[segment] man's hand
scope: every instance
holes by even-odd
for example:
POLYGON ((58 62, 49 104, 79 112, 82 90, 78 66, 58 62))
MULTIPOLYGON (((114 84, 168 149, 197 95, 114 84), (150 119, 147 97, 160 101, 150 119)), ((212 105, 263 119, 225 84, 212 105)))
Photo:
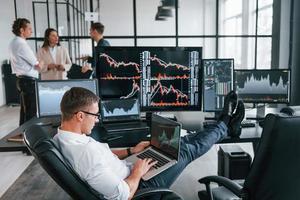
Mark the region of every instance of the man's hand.
POLYGON ((147 159, 149 158, 141 160, 140 158, 136 163, 135 163, 131 172, 131 174, 123 181, 126 181, 130 189, 130 192, 129 199, 131 199, 138 188, 139 182, 142 176, 149 171, 149 169, 157 163, 157 161, 154 161, 153 163, 152 159, 147 159))
POLYGON ((154 161, 150 158, 144 158, 146 159, 141 160, 143 159, 138 159, 134 165, 133 170, 132 168, 132 173, 137 175, 137 176, 141 178, 142 176, 148 172, 150 168, 156 164, 157 164, 157 161, 154 161))
POLYGON ((86 73, 88 70, 92 70, 91 66, 89 65, 84 65, 81 70, 82 73, 86 73))
POLYGON ((139 143, 137 145, 131 149, 131 153, 133 154, 138 153, 142 151, 151 144, 150 143, 149 141, 143 141, 139 143))

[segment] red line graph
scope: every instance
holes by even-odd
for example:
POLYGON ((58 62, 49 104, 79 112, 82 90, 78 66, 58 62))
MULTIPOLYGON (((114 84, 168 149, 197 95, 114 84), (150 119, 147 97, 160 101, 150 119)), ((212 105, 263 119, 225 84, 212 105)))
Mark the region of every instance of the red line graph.
POLYGON ((179 76, 181 75, 173 76, 167 76, 169 75, 159 73, 156 77, 153 78, 160 80, 161 79, 167 80, 182 79, 189 79, 189 75, 185 75, 179 76))
POLYGON ((172 67, 176 67, 177 69, 181 69, 185 71, 189 71, 190 70, 189 67, 184 66, 179 64, 173 63, 168 62, 170 63, 168 63, 164 61, 159 58, 155 57, 150 57, 150 59, 151 61, 156 62, 161 66, 165 68, 172 67))
POLYGON ((140 87, 139 86, 135 81, 136 80, 133 80, 132 89, 132 90, 128 95, 120 97, 121 99, 125 99, 133 97, 136 93, 140 91, 140 87))
POLYGON ((176 96, 176 103, 180 103, 179 101, 181 97, 182 101, 184 98, 187 102, 188 100, 188 96, 179 90, 174 88, 171 84, 169 87, 169 88, 165 86, 162 85, 160 81, 156 81, 158 82, 153 86, 151 88, 152 93, 151 95, 151 99, 158 93, 160 93, 161 96, 167 95, 171 93, 174 93, 176 96))
POLYGON ((120 66, 129 67, 133 66, 138 74, 139 73, 141 72, 139 68, 140 65, 139 64, 134 62, 130 62, 126 63, 122 61, 123 62, 118 62, 108 55, 104 53, 100 55, 100 58, 103 57, 109 65, 110 67, 115 68, 119 68, 120 66))
POLYGON ((140 76, 124 77, 120 77, 115 75, 110 74, 112 73, 108 73, 103 76, 105 77, 101 77, 101 80, 138 80, 142 77, 140 76))
POLYGON ((188 103, 180 102, 174 102, 170 103, 162 102, 162 101, 158 103, 153 102, 152 101, 151 106, 155 106, 159 107, 166 106, 188 106, 188 103))

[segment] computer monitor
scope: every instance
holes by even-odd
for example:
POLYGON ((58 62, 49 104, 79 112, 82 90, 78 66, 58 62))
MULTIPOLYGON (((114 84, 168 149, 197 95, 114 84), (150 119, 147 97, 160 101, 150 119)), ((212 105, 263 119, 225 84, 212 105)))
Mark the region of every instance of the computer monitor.
POLYGON ((100 104, 101 118, 103 123, 104 122, 122 121, 139 120, 140 118, 140 109, 139 102, 137 98, 131 98, 129 99, 112 99, 102 100, 100 104))
POLYGON ((244 102, 255 103, 289 103, 290 91, 290 70, 286 69, 269 69, 267 70, 235 70, 235 85, 236 91, 238 95, 244 102))
POLYGON ((201 110, 201 89, 200 68, 202 52, 202 47, 106 47, 100 55, 97 65, 96 75, 99 81, 99 89, 101 98, 125 98, 139 97, 141 108, 144 111, 163 111, 186 110, 201 110))
POLYGON ((214 112, 221 111, 223 107, 224 103, 225 96, 233 89, 233 79, 234 59, 202 59, 203 79, 203 111, 210 112, 214 112))
POLYGON ((37 117, 48 117, 59 116, 61 115, 60 104, 62 97, 66 91, 72 88, 73 87, 82 87, 87 89, 98 95, 98 84, 96 79, 87 79, 77 80, 73 79, 75 80, 57 80, 37 81, 36 84, 36 91, 37 113, 37 117))

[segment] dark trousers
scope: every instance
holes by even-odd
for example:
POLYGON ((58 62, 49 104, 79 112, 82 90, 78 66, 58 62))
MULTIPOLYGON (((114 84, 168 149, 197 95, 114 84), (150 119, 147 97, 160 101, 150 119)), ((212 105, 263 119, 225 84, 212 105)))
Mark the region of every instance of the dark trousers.
POLYGON ((35 86, 35 79, 30 77, 22 76, 18 76, 16 82, 17 88, 20 94, 20 104, 21 108, 20 113, 20 118, 19 125, 21 125, 35 116, 36 116, 36 105, 35 86))

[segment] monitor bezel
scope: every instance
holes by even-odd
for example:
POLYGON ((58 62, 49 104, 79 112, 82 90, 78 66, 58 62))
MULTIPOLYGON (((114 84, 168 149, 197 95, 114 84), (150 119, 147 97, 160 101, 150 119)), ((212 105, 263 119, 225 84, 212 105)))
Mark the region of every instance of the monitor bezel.
MULTIPOLYGON (((133 50, 142 51, 147 50, 151 51, 155 50, 162 51, 172 51, 176 50, 189 51, 198 51, 199 53, 199 57, 198 86, 198 90, 199 94, 198 98, 199 104, 198 106, 174 107, 170 106, 162 107, 142 106, 140 103, 141 112, 151 111, 156 112, 178 111, 201 111, 202 109, 202 82, 201 84, 202 78, 202 72, 201 68, 202 58, 202 47, 182 47, 166 46, 162 47, 152 46, 141 46, 135 47, 129 46, 131 47, 123 46, 115 46, 113 47, 103 47, 101 53, 104 53, 109 50, 118 50, 122 51, 133 50)), ((99 75, 99 71, 101 68, 97 62, 96 69, 96 76, 98 80, 99 88, 99 96, 102 98, 119 98, 116 96, 103 96, 101 93, 101 81, 99 75)), ((138 98, 140 99, 140 94, 139 92, 138 98)))
MULTIPOLYGON (((68 79, 66 80, 41 80, 35 81, 35 89, 36 107, 36 114, 37 118, 43 118, 56 117, 60 117, 61 115, 62 114, 45 115, 41 115, 40 103, 39 94, 38 85, 39 83, 52 82, 76 82, 81 83, 79 82, 84 82, 88 81, 93 82, 95 83, 96 91, 96 95, 99 96, 98 80, 96 79, 68 79)), ((80 87, 80 85, 77 86, 80 87)))
POLYGON ((231 75, 232 79, 231 86, 231 90, 234 90, 234 58, 219 58, 213 59, 215 58, 211 58, 209 59, 202 59, 201 67, 202 67, 202 98, 202 108, 203 112, 219 112, 223 110, 221 109, 215 109, 211 110, 209 109, 205 109, 205 97, 204 99, 205 93, 205 85, 204 68, 204 62, 207 61, 232 61, 231 75))
POLYGON ((272 71, 287 71, 288 73, 288 81, 289 79, 288 91, 287 96, 288 94, 288 100, 287 102, 277 101, 267 101, 249 100, 243 100, 244 103, 252 103, 259 104, 257 103, 268 104, 289 104, 290 102, 291 80, 291 69, 238 69, 234 70, 234 91, 236 91, 237 93, 236 86, 237 88, 236 79, 236 72, 240 72, 239 71, 243 72, 260 71, 267 71, 265 72, 272 71))

